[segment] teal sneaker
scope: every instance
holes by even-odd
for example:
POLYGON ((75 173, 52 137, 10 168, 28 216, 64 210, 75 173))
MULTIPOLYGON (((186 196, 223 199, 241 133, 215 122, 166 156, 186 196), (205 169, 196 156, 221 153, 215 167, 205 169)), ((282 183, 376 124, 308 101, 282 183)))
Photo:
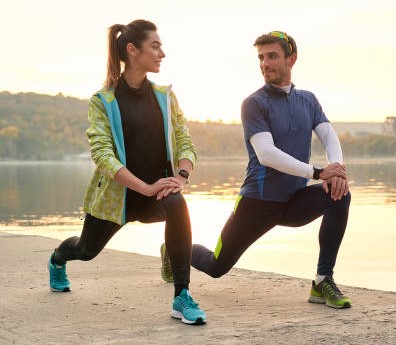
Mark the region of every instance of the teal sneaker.
POLYGON ((312 281, 312 286, 309 299, 307 300, 311 303, 316 303, 325 304, 330 307, 340 309, 347 308, 351 308, 351 300, 347 297, 341 292, 335 283, 332 277, 326 276, 324 280, 317 285, 316 286, 315 281, 312 281))
POLYGON ((174 282, 172 269, 171 264, 166 248, 165 243, 163 243, 160 248, 161 257, 162 265, 161 270, 161 274, 162 278, 165 282, 172 283, 174 282))
POLYGON ((174 318, 180 319, 184 323, 192 325, 200 325, 206 323, 206 316, 205 312, 198 307, 198 303, 194 302, 193 298, 192 298, 187 289, 183 289, 179 296, 175 297, 173 304, 173 307, 171 315, 174 318))
POLYGON ((70 290, 70 283, 67 276, 66 271, 66 264, 60 265, 51 263, 51 257, 48 262, 48 267, 50 282, 50 289, 55 292, 69 292, 70 290))

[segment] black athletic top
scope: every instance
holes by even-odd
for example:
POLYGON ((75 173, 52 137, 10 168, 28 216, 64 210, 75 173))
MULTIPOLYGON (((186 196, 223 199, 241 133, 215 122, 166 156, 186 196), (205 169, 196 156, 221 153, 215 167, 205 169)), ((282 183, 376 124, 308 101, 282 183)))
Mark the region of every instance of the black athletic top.
MULTIPOLYGON (((126 154, 126 167, 137 177, 150 184, 165 176, 166 160, 167 162, 163 117, 159 105, 149 81, 146 79, 143 83, 142 87, 138 89, 130 87, 122 76, 118 85, 115 89, 115 95, 120 109, 126 154)), ((129 208, 145 198, 145 197, 134 191, 128 189, 127 194, 127 204, 129 208)))

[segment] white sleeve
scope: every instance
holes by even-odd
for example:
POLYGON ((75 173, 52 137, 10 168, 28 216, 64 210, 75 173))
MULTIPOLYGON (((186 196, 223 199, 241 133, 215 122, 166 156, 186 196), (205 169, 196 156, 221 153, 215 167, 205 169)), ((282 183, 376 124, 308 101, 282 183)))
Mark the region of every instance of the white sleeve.
POLYGON ((309 178, 313 178, 313 166, 298 160, 274 146, 272 134, 269 132, 260 132, 253 135, 250 139, 251 143, 260 163, 261 164, 291 175, 309 178))
POLYGON ((318 125, 314 130, 317 136, 321 142, 323 147, 325 150, 327 155, 327 159, 329 163, 333 163, 337 162, 342 163, 343 161, 343 156, 341 146, 337 135, 334 129, 330 123, 325 122, 318 125))

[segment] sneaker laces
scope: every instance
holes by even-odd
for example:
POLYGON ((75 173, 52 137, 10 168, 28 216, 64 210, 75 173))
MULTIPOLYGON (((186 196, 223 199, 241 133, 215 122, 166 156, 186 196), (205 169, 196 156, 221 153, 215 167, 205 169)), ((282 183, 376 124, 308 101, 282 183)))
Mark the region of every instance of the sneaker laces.
POLYGON ((54 270, 56 277, 58 281, 66 281, 67 279, 67 275, 65 267, 65 265, 59 265, 55 264, 55 270, 54 270))
POLYGON ((172 268, 169 257, 167 253, 165 253, 163 262, 163 266, 164 270, 168 273, 172 273, 172 268))
POLYGON ((329 295, 343 295, 342 293, 337 286, 333 279, 329 278, 327 278, 324 282, 323 287, 324 291, 329 295))
POLYGON ((199 304, 195 302, 191 296, 187 293, 186 295, 181 298, 181 302, 183 305, 183 307, 194 309, 198 309, 198 306, 199 304))

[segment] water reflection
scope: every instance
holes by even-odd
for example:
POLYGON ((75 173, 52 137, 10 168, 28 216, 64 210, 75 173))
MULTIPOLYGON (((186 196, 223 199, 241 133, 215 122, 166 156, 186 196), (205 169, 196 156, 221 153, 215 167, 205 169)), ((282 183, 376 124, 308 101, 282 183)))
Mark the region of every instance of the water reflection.
POLYGON ((237 195, 241 184, 243 180, 245 171, 246 163, 244 160, 227 161, 204 161, 199 163, 192 175, 191 184, 186 186, 185 191, 188 194, 222 196, 230 196, 237 195))
POLYGON ((389 204, 396 203, 396 163, 391 161, 369 161, 367 162, 362 162, 352 163, 348 165, 348 171, 350 178, 351 189, 353 192, 354 204, 389 204))
POLYGON ((27 162, 25 163, 4 163, 0 164, 0 186, 1 190, 0 201, 0 221, 17 221, 21 219, 34 219, 51 216, 71 216, 75 217, 79 213, 88 180, 92 171, 92 165, 80 162, 75 163, 49 162, 31 163, 27 162))
MULTIPOLYGON (((30 224, 41 220, 51 223, 55 223, 64 217, 72 219, 81 214, 81 207, 87 184, 93 169, 92 163, 85 162, 48 162, 0 163, 0 222, 26 221, 30 224)), ((383 162, 365 162, 349 163, 348 168, 350 179, 350 187, 353 194, 353 204, 396 204, 396 162, 383 162)), ((201 160, 192 175, 191 182, 185 189, 185 195, 204 195, 217 198, 232 199, 237 195, 245 173, 246 162, 242 160, 229 161, 209 160, 201 160)))
MULTIPOLYGON (((341 283, 356 286, 395 291, 396 281, 396 253, 393 248, 396 241, 394 226, 396 222, 396 161, 394 162, 356 162, 348 165, 352 194, 353 194, 348 227, 337 262, 336 279, 341 283)), ((45 163, 0 163, 0 230, 51 237, 62 240, 70 236, 79 235, 82 227, 81 208, 86 186, 93 169, 92 164, 87 162, 49 162, 45 163)), ((214 248, 221 230, 233 207, 234 200, 244 176, 245 161, 205 161, 201 160, 193 174, 190 183, 184 191, 190 211, 194 242, 204 244, 210 248, 214 248)), ((238 262, 237 267, 270 272, 274 272, 311 279, 315 268, 318 251, 317 236, 320 219, 300 228, 276 227, 250 247, 238 262)), ((109 242, 108 248, 149 255, 159 256, 158 249, 164 238, 164 230, 163 223, 143 224, 137 222, 128 224, 109 242)))

